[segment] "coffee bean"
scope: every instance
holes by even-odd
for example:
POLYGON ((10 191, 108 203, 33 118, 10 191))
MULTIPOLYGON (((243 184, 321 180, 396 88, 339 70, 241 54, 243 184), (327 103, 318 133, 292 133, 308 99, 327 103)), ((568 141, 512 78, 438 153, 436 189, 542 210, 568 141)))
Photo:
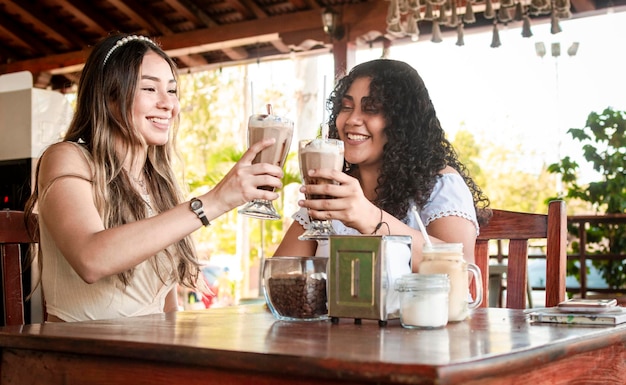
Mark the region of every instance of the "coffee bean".
POLYGON ((268 283, 268 293, 271 299, 272 304, 277 312, 282 316, 294 318, 315 318, 328 313, 327 307, 326 278, 315 278, 302 274, 284 274, 269 278, 268 283))

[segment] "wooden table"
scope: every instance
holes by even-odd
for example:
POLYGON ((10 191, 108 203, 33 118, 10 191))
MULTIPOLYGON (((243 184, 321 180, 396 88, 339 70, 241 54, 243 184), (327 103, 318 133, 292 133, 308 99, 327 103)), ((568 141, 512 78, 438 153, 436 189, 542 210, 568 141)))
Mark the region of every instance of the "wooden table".
POLYGON ((382 327, 375 321, 364 320, 359 326, 350 319, 341 319, 337 325, 329 322, 277 322, 261 304, 238 307, 175 313, 114 320, 76 323, 52 323, 0 328, 0 347, 2 354, 0 370, 1 384, 286 384, 290 383, 305 384, 435 384, 626 384, 626 325, 604 327, 575 327, 563 325, 531 324, 522 311, 505 309, 477 309, 470 320, 438 330, 412 330, 403 328, 396 319, 382 327))

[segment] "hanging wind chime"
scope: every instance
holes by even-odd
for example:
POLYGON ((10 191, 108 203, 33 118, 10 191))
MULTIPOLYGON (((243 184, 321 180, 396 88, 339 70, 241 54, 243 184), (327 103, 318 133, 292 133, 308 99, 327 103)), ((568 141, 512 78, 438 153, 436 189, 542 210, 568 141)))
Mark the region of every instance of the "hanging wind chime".
POLYGON ((481 16, 487 20, 493 20, 491 47, 496 48, 500 46, 499 25, 507 25, 513 22, 521 22, 522 26, 521 37, 526 38, 533 36, 531 29, 531 17, 550 16, 550 30, 553 35, 562 31, 558 21, 571 17, 570 0, 500 0, 494 6, 494 0, 384 0, 389 2, 388 12, 386 20, 387 25, 386 32, 394 38, 410 37, 412 41, 418 41, 420 34, 419 24, 425 22, 431 24, 431 42, 438 43, 443 41, 442 28, 455 28, 457 33, 456 46, 464 46, 464 25, 477 23, 474 5, 485 5, 481 16))

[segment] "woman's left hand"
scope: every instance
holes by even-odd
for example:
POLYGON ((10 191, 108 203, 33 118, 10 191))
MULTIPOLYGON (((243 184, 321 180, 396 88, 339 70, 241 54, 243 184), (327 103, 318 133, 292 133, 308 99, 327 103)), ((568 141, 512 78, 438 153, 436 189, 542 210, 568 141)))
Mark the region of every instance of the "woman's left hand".
POLYGON ((327 184, 303 185, 299 191, 307 195, 326 195, 336 197, 332 199, 311 199, 301 200, 297 203, 302 207, 307 208, 310 216, 316 219, 334 219, 339 220, 347 226, 354 228, 363 233, 371 233, 379 221, 380 209, 367 199, 357 179, 342 172, 330 169, 309 170, 310 176, 334 180, 339 184, 327 184))

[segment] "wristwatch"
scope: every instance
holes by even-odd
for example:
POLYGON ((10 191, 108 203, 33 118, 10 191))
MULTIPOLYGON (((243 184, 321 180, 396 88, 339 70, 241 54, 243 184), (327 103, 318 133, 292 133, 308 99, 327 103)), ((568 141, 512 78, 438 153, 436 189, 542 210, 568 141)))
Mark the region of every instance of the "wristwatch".
POLYGON ((211 225, 210 224, 210 223, 204 212, 203 207, 202 201, 197 198, 192 198, 190 202, 190 208, 198 217, 201 221, 204 227, 211 225))

